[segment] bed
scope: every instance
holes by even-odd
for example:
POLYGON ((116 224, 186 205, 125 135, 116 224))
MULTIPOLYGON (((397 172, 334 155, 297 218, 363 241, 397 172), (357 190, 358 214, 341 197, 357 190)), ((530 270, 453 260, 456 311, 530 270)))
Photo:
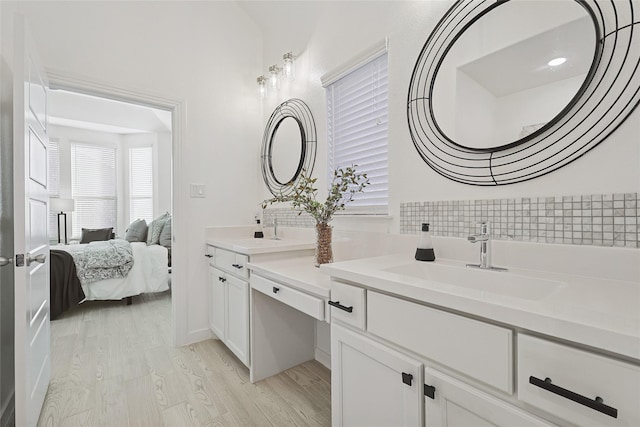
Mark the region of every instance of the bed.
POLYGON ((119 300, 145 293, 163 292, 169 288, 168 248, 157 244, 148 245, 144 242, 130 242, 120 239, 113 240, 52 247, 51 270, 52 319, 71 306, 78 303, 80 291, 85 295, 80 302, 91 300, 119 300), (74 262, 64 261, 64 252, 72 256, 74 262), (75 270, 76 281, 72 270, 75 270))

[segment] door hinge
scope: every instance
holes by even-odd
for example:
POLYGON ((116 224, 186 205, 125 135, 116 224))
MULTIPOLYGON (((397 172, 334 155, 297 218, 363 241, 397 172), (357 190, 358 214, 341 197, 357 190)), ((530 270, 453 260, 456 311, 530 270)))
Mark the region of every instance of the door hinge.
POLYGON ((412 374, 404 373, 403 371, 402 376, 402 380, 404 384, 411 386, 412 384, 413 375, 412 374))
POLYGON ((16 267, 23 267, 24 265, 24 254, 16 254, 15 257, 16 267))
POLYGON ((424 395, 432 399, 435 399, 435 388, 436 387, 425 384, 424 387, 424 395))

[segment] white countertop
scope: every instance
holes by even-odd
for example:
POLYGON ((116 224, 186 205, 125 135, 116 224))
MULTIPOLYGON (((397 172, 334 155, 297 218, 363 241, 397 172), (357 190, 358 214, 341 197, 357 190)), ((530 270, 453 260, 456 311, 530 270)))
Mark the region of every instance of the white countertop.
POLYGON ((300 257, 292 259, 285 259, 274 261, 252 262, 248 263, 248 267, 252 272, 274 280, 280 281, 306 292, 328 299, 330 296, 330 277, 314 266, 314 257, 300 257))
MULTIPOLYGON (((388 255, 323 265, 318 270, 333 277, 361 284, 367 288, 446 308, 543 334, 601 349, 640 361, 640 283, 521 269, 510 269, 509 273, 524 276, 563 282, 559 288, 539 299, 526 299, 489 292, 485 290, 440 283, 421 278, 385 271, 390 268, 405 266, 412 263, 425 264, 412 259, 411 254, 388 255)), ((464 268, 464 262, 438 259, 435 263, 464 268)))
POLYGON ((280 240, 275 240, 267 238, 239 238, 234 236, 232 237, 222 237, 208 238, 205 244, 248 255, 282 252, 298 250, 306 250, 315 248, 315 243, 313 240, 291 239, 287 238, 280 240))

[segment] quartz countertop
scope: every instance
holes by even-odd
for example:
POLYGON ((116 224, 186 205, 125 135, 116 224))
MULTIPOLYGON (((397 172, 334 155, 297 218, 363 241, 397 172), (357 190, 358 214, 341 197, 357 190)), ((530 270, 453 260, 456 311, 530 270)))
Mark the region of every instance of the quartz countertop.
POLYGON ((316 248, 314 240, 292 239, 287 238, 279 240, 275 240, 267 238, 240 238, 232 236, 226 237, 207 238, 206 244, 248 255, 282 252, 300 250, 307 250, 316 248))
MULTIPOLYGON (((412 259, 410 254, 382 256, 322 265, 320 271, 335 278, 361 284, 366 288, 441 307, 523 329, 593 347, 640 361, 640 283, 522 269, 509 269, 510 274, 562 283, 557 289, 538 298, 526 299, 488 291, 481 288, 457 286, 389 271, 413 264, 425 264, 412 259)), ((464 269, 464 262, 438 259, 435 263, 464 269)))
POLYGON ((328 299, 330 296, 330 277, 314 266, 314 257, 305 256, 291 259, 285 259, 273 261, 250 262, 247 267, 254 273, 271 279, 276 280, 309 293, 328 299))

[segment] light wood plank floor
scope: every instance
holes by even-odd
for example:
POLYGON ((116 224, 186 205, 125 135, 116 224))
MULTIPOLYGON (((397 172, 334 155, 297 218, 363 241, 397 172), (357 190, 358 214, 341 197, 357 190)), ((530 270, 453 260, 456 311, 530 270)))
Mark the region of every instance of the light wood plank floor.
POLYGON ((251 426, 330 426, 330 371, 316 361, 308 362, 255 384, 249 382, 248 371, 223 344, 216 340, 210 340, 179 348, 172 348, 170 338, 170 293, 134 296, 134 304, 128 307, 122 302, 89 302, 71 310, 51 323, 52 341, 52 377, 38 425, 43 426, 251 426))

